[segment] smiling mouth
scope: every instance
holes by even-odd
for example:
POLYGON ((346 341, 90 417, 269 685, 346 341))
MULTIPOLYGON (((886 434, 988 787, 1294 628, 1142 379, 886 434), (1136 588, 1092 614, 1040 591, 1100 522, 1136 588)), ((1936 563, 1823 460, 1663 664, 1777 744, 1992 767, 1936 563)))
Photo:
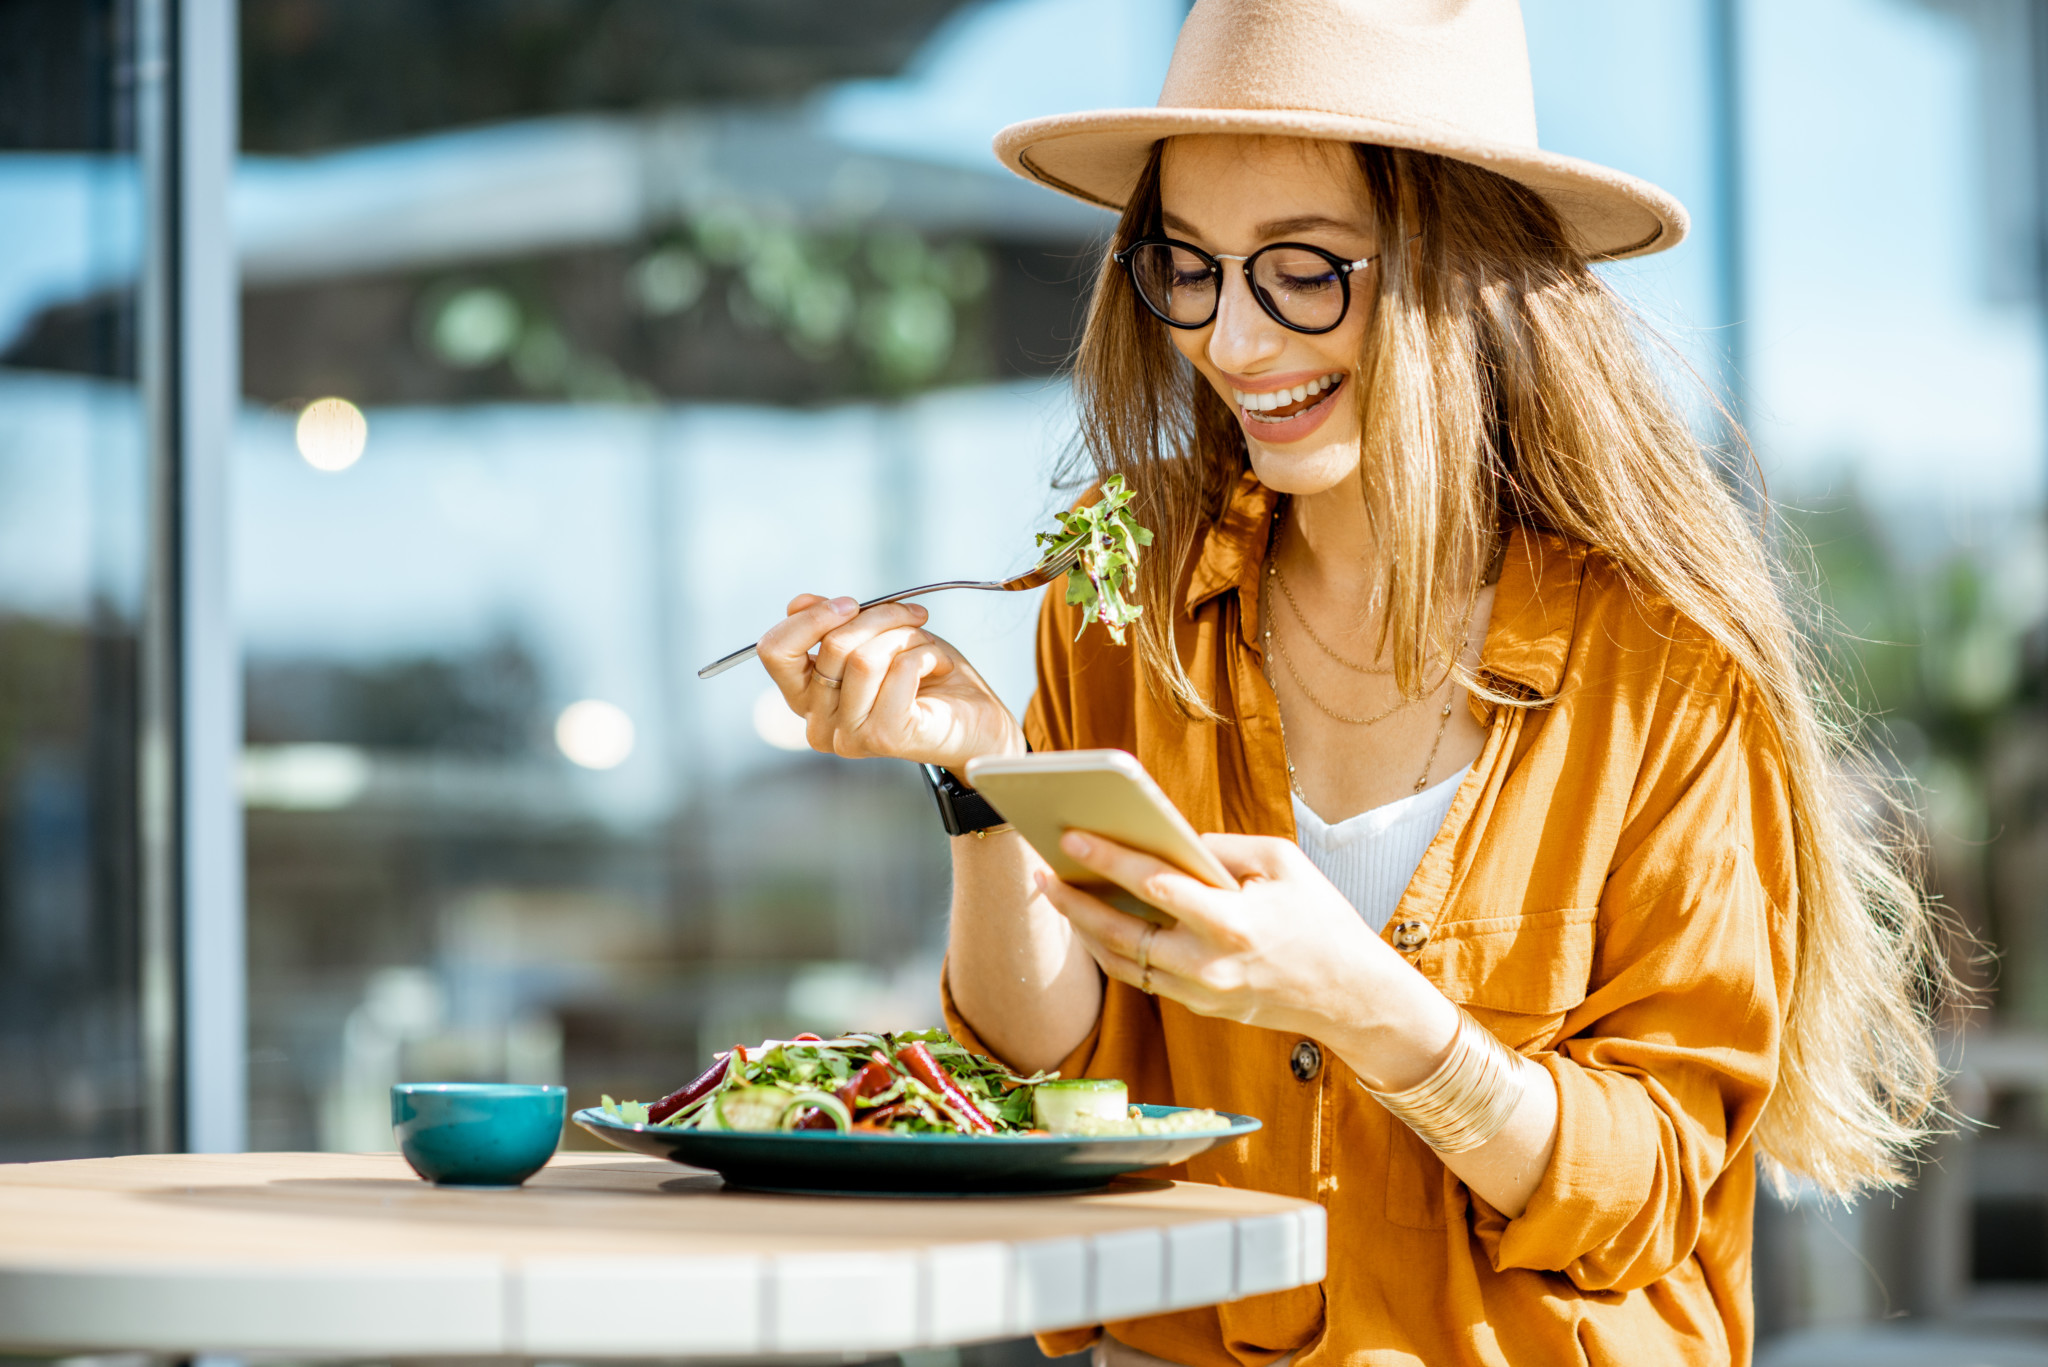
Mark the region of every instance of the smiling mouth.
POLYGON ((1291 420, 1325 403, 1343 384, 1346 378, 1343 372, 1334 372, 1302 385, 1263 393, 1241 391, 1233 388, 1231 392, 1246 420, 1263 423, 1277 423, 1291 420))

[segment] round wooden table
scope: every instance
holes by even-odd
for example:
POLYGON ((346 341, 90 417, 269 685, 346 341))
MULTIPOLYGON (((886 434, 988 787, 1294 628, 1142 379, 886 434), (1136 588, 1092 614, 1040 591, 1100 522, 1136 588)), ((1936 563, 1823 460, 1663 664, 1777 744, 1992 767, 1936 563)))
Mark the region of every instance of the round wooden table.
POLYGON ((0 1349, 34 1354, 110 1350, 327 1354, 685 1356, 880 1353, 958 1344, 1227 1301, 1322 1279, 1325 1214, 1313 1202, 1183 1182, 1127 1181, 1090 1196, 926 1201, 775 1196, 726 1191, 715 1175, 639 1157, 565 1152, 518 1192, 438 1190, 418 1180, 396 1155, 273 1154, 152 1156, 0 1166, 0 1349))

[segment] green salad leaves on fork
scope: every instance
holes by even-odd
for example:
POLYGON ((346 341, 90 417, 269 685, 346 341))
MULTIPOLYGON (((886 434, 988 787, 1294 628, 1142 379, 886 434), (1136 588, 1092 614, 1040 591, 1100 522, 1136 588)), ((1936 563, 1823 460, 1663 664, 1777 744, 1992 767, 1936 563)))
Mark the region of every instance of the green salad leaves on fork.
POLYGON ((1136 573, 1141 549, 1153 542, 1153 532, 1139 524, 1126 507, 1134 497, 1120 474, 1103 481, 1099 502, 1057 515, 1060 531, 1037 533, 1036 540, 1043 549, 1042 559, 1050 559, 1079 544, 1080 557, 1067 576, 1066 603, 1083 608, 1082 632, 1091 621, 1104 624, 1116 644, 1125 643, 1124 627, 1140 618, 1143 609, 1128 598, 1136 589, 1136 573))

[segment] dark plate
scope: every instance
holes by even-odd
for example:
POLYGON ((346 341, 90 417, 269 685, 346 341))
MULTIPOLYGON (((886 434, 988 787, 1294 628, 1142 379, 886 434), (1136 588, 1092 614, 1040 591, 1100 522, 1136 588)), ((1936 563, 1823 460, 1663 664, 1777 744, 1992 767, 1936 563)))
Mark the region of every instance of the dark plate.
MULTIPOLYGON (((1054 1136, 854 1135, 829 1132, 730 1132, 663 1129, 617 1122, 595 1107, 575 1112, 576 1124, 617 1147, 719 1172, 729 1185, 768 1192, 878 1196, 946 1197, 1073 1193, 1098 1189, 1120 1174, 1182 1162, 1220 1143, 1258 1131, 1261 1121, 1223 1112, 1229 1129, 1186 1135, 1054 1136)), ((1156 1118, 1185 1108, 1145 1105, 1139 1110, 1156 1118)))

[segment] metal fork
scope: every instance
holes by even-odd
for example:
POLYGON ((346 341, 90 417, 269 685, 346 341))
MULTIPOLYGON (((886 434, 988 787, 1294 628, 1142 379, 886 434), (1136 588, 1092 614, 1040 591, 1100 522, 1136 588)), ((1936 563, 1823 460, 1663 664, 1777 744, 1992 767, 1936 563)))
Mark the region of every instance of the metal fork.
MULTIPOLYGON (((1027 572, 998 581, 945 581, 912 588, 859 603, 859 611, 937 592, 959 589, 1006 592, 1024 591, 1046 585, 1072 568, 1079 558, 1079 544, 1043 561, 1027 572)), ((758 644, 751 644, 710 663, 696 672, 699 679, 710 679, 758 655, 758 644)))

